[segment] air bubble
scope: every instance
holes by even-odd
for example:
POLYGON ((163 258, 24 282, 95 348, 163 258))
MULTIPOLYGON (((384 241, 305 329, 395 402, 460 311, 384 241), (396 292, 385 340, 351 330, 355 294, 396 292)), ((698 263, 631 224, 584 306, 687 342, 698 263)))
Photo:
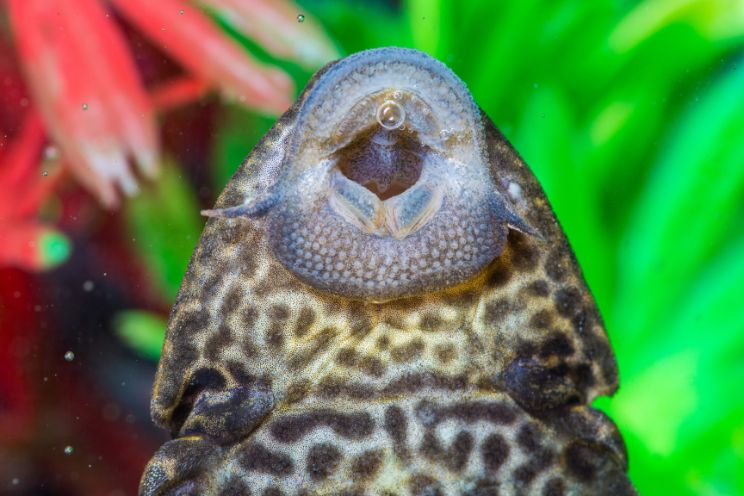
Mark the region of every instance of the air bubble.
POLYGON ((59 151, 57 147, 52 145, 48 145, 44 150, 44 159, 47 160, 55 160, 59 158, 59 151))
POLYGON ((69 456, 69 455, 73 454, 74 450, 74 448, 73 447, 68 445, 64 449, 64 454, 69 456))
POLYGON ((64 359, 69 362, 73 361, 75 357, 75 356, 74 352, 70 351, 67 351, 64 355, 64 359))
POLYGON ((87 103, 83 103, 82 106, 82 110, 88 110, 88 105, 87 103))
POLYGON ((378 108, 376 117, 379 124, 383 127, 389 130, 393 130, 401 127, 405 121, 405 111, 399 104, 391 100, 386 101, 378 108))
POLYGON ((301 23, 304 22, 305 18, 306 17, 302 14, 299 14, 297 17, 297 22, 301 23))

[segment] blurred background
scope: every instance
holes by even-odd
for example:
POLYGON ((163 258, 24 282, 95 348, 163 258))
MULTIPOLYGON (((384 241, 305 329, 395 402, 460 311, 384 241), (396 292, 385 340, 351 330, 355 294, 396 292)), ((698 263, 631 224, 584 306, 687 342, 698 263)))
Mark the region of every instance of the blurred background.
POLYGON ((744 0, 466 0, 310 0, 293 3, 286 0, 7 0, 0 4, 0 493, 19 495, 134 495, 144 463, 165 438, 148 420, 149 395, 168 312, 204 222, 198 211, 211 205, 234 170, 312 75, 324 62, 365 48, 394 45, 420 48, 447 63, 468 85, 476 99, 525 158, 542 183, 571 242, 606 321, 620 367, 621 387, 616 397, 595 402, 618 422, 628 444, 631 476, 641 494, 744 495, 744 0))

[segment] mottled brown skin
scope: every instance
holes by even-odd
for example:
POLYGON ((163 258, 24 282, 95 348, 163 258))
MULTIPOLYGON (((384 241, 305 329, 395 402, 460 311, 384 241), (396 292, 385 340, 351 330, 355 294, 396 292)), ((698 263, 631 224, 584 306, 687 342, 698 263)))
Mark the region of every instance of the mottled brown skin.
MULTIPOLYGON (((484 114, 482 118, 483 148, 496 187, 524 223, 522 229, 510 228, 501 252, 474 276, 456 284, 403 297, 350 297, 305 283, 275 257, 262 221, 240 217, 209 219, 191 262, 171 316, 152 399, 152 418, 174 435, 147 464, 140 494, 271 495, 391 494, 412 495, 635 495, 626 473, 626 449, 612 420, 588 406, 596 396, 612 394, 617 387, 616 364, 600 317, 568 244, 537 181, 522 160, 484 114)), ((330 70, 326 67, 315 76, 295 105, 273 127, 238 170, 217 202, 217 208, 235 207, 262 190, 252 171, 275 159, 276 149, 286 146, 287 130, 303 131, 292 127, 312 88, 330 70)), ((381 55, 394 58, 401 50, 389 49, 381 55)))

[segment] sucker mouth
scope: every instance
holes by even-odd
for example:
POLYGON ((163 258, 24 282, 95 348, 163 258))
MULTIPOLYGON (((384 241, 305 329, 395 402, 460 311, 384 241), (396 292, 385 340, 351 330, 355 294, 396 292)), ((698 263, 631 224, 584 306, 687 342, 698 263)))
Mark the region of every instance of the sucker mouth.
POLYGON ((380 126, 374 126, 363 131, 349 144, 334 154, 337 170, 347 178, 361 185, 373 193, 382 201, 401 194, 413 186, 420 179, 426 153, 431 153, 426 147, 420 144, 414 131, 397 129, 388 130, 380 126))
POLYGON ((329 203, 332 209, 345 220, 361 229, 365 233, 401 239, 417 231, 439 210, 443 197, 441 180, 437 182, 433 164, 442 159, 431 145, 432 139, 424 136, 425 131, 409 120, 404 107, 392 99, 383 99, 373 114, 368 101, 364 102, 368 117, 360 122, 357 116, 352 115, 356 130, 347 124, 343 142, 325 158, 333 164, 329 203))

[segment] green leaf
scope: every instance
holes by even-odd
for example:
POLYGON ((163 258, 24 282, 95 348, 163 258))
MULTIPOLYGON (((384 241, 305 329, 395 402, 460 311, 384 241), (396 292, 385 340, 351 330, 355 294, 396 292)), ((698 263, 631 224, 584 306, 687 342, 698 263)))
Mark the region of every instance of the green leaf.
POLYGON ((698 398, 694 383, 699 364, 699 354, 693 350, 687 350, 679 354, 667 357, 651 366, 641 373, 624 382, 622 389, 612 401, 610 410, 612 415, 624 428, 626 432, 630 431, 643 440, 645 446, 652 453, 664 456, 670 455, 676 446, 681 426, 686 418, 696 410, 698 398), (658 386, 664 384, 663 389, 658 386))
POLYGON ((135 250, 144 262, 151 276, 154 285, 162 294, 165 302, 173 303, 192 252, 198 240, 203 223, 200 217, 197 201, 190 185, 181 172, 172 162, 165 159, 159 180, 144 189, 138 197, 125 204, 125 217, 135 250))
POLYGON ((220 132, 216 134, 213 152, 213 159, 214 167, 212 173, 216 191, 221 190, 232 176, 250 152, 274 123, 275 119, 259 115, 237 105, 229 105, 222 109, 220 132))
POLYGON ((159 315, 150 312, 135 310, 121 311, 115 316, 114 327, 117 334, 122 340, 140 356, 156 362, 159 358, 164 340, 167 323, 167 319, 159 315))
POLYGON ((744 70, 726 73, 699 101, 692 104, 680 124, 672 133, 643 191, 625 234, 619 257, 620 281, 616 314, 624 319, 618 325, 637 335, 653 326, 658 318, 671 312, 673 303, 683 289, 725 240, 744 232, 744 226, 736 223, 738 207, 744 194, 744 143, 740 133, 744 126, 744 70))
POLYGON ((412 47, 413 43, 410 31, 410 26, 405 16, 384 5, 377 5, 366 2, 350 2, 346 0, 322 0, 311 2, 304 2, 311 6, 316 18, 320 19, 327 30, 340 44, 347 54, 375 47, 392 46, 412 47))
POLYGON ((446 0, 407 0, 405 4, 405 8, 414 44, 416 48, 435 56, 439 55, 441 49, 445 42, 442 35, 446 30, 448 24, 442 17, 446 0))

